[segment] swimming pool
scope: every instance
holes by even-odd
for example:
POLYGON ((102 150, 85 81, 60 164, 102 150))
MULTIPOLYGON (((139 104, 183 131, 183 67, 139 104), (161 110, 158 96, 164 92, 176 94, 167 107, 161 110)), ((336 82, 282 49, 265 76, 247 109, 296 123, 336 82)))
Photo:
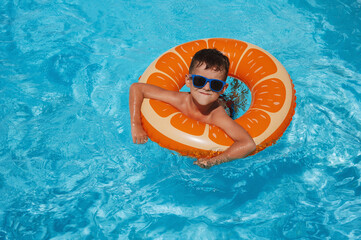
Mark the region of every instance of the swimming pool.
POLYGON ((361 2, 357 0, 259 1, 176 1, 92 1, 60 0, 6 1, 1 6, 0 63, 0 239, 361 239, 361 131, 361 59, 361 2), (291 74, 297 93, 297 107, 294 119, 282 138, 276 144, 253 156, 205 170, 193 165, 193 159, 179 156, 151 142, 140 146, 131 144, 128 102, 128 88, 155 58, 172 47, 188 41, 208 37, 222 37, 239 39, 258 45, 276 56, 291 74))

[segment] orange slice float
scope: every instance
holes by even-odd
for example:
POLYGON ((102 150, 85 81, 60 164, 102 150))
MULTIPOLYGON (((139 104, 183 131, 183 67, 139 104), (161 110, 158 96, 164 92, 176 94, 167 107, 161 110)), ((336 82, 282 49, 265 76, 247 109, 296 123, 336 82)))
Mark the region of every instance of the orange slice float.
MULTIPOLYGON (((198 51, 205 48, 216 48, 228 57, 230 62, 229 76, 233 77, 244 82, 250 90, 252 95, 252 104, 246 113, 235 121, 245 129, 251 135, 257 146, 254 154, 275 143, 283 134, 289 125, 295 112, 296 100, 294 86, 288 73, 279 61, 269 53, 257 46, 239 40, 220 38, 210 38, 184 43, 169 50, 156 59, 145 71, 138 81, 155 85, 173 91, 178 91, 185 85, 185 76, 188 72, 189 66, 193 55, 198 51)), ((183 155, 194 157, 210 157, 219 154, 233 144, 233 140, 218 127, 203 123, 189 118, 170 105, 156 100, 144 99, 141 110, 143 126, 151 140, 166 148, 176 151, 183 155)))

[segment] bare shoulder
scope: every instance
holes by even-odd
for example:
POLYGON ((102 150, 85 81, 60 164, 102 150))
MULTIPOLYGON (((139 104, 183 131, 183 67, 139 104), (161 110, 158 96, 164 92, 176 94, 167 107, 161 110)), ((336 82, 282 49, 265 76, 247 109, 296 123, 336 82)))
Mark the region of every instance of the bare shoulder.
POLYGON ((226 111, 222 105, 219 105, 212 111, 210 119, 211 124, 217 125, 220 123, 218 122, 227 121, 233 121, 233 119, 228 115, 226 111))
POLYGON ((247 139, 251 139, 251 138, 245 129, 241 126, 229 116, 228 115, 225 110, 222 106, 218 106, 212 113, 212 117, 211 120, 212 124, 220 128, 229 136, 235 141, 237 141, 247 139))

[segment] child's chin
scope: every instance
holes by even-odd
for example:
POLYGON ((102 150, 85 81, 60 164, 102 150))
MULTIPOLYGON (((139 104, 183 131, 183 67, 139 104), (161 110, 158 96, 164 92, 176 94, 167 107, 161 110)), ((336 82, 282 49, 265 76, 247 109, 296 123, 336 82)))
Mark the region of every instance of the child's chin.
POLYGON ((213 103, 215 100, 209 98, 211 97, 208 96, 206 97, 201 97, 197 99, 198 104, 203 105, 201 106, 205 106, 213 103))

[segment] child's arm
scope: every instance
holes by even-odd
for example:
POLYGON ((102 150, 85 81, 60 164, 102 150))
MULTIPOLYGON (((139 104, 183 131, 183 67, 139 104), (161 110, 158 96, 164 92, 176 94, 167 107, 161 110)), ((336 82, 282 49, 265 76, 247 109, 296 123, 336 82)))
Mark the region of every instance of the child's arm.
POLYGON ((141 122, 141 114, 140 112, 142 103, 144 98, 150 98, 162 101, 170 104, 177 108, 180 108, 182 103, 181 93, 167 90, 161 88, 153 85, 141 83, 133 83, 130 88, 129 97, 129 103, 131 123, 131 131, 134 144, 135 143, 141 144, 146 142, 148 138, 146 133, 143 128, 141 122))
POLYGON ((224 130, 226 134, 234 140, 234 143, 225 151, 221 154, 215 157, 211 158, 201 158, 193 163, 196 164, 203 168, 208 168, 222 163, 231 161, 235 159, 243 158, 255 150, 256 145, 251 137, 246 130, 229 117, 223 109, 217 109, 213 118, 212 123, 217 126, 224 130))

